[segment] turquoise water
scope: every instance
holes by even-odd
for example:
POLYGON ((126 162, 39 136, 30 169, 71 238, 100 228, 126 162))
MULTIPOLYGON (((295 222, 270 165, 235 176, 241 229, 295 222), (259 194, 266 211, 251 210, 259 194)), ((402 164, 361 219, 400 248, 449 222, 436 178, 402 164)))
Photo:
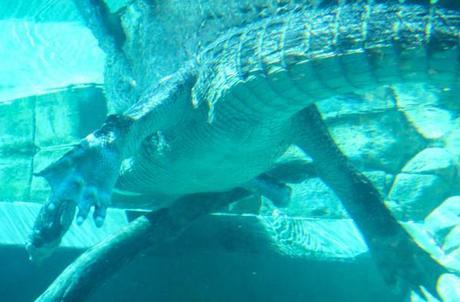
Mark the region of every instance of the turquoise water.
MULTIPOLYGON (((99 258, 95 253, 85 259, 100 259, 84 274, 78 269, 69 276, 80 276, 81 289, 64 282, 72 291, 67 301, 419 301, 437 301, 430 289, 418 291, 403 284, 401 292, 385 281, 385 272, 395 275, 394 267, 406 272, 420 273, 421 286, 427 286, 430 280, 437 280, 436 293, 441 301, 460 301, 460 107, 458 103, 458 85, 449 83, 440 87, 421 81, 383 85, 369 91, 358 90, 320 101, 316 105, 333 140, 354 167, 368 179, 371 186, 353 191, 352 204, 370 190, 378 192, 388 209, 415 242, 409 251, 393 240, 368 248, 368 238, 386 231, 392 229, 391 221, 376 229, 363 227, 362 221, 373 221, 385 216, 380 209, 356 219, 328 184, 312 157, 293 144, 281 153, 256 184, 238 184, 251 192, 230 204, 225 193, 180 196, 172 213, 159 211, 149 220, 134 220, 150 209, 151 201, 165 196, 142 195, 116 186, 103 227, 98 228, 91 217, 80 226, 73 222, 52 255, 40 261, 31 262, 25 248, 41 207, 50 196, 50 187, 44 179, 35 175, 74 147, 81 139, 101 127, 107 117, 125 103, 114 99, 115 81, 109 82, 111 69, 105 76, 106 54, 72 1, 43 0, 25 1, 0 1, 0 241, 0 301, 33 301, 41 296, 43 301, 58 301, 43 293, 63 271, 83 253, 100 242, 116 246, 107 239, 117 232, 128 244, 99 258), (420 253, 421 270, 414 269, 409 257, 414 252, 420 253), (145 227, 133 232, 133 220, 145 227), (216 208, 207 200, 218 202, 222 196, 222 205, 216 208), (375 265, 379 256, 390 262, 375 265), (192 223, 195 211, 203 216, 192 223), (283 198, 287 189, 290 193, 289 201, 283 198), (91 268, 101 269, 95 275, 91 268), (96 266, 106 261, 109 265, 96 266)), ((151 1, 120 1, 105 1, 112 21, 121 16, 128 39, 124 48, 139 79, 133 86, 145 88, 153 82, 167 83, 171 74, 184 65, 190 53, 200 52, 201 44, 211 43, 229 27, 248 26, 258 18, 277 11, 277 1, 188 1, 163 1, 152 11, 153 35, 145 35, 151 28, 135 27, 143 22, 142 5, 152 5, 151 1), (153 57, 150 63, 142 60, 149 56, 153 57), (256 11, 268 4, 262 13, 256 11)), ((156 133, 149 137, 159 153, 170 154, 168 134, 156 133)), ((310 1, 286 1, 288 10, 300 3, 305 7, 310 1)), ((172 156, 165 168, 178 169, 172 156)), ((191 176, 190 183, 200 184, 191 176)), ((99 172, 95 162, 90 167, 99 172)))

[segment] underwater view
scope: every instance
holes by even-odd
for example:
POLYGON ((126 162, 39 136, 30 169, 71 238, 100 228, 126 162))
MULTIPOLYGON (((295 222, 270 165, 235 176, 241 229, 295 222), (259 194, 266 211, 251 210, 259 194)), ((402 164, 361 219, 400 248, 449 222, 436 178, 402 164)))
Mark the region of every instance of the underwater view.
POLYGON ((385 302, 460 302, 460 0, 0 0, 0 302, 57 301, 142 301, 385 302))

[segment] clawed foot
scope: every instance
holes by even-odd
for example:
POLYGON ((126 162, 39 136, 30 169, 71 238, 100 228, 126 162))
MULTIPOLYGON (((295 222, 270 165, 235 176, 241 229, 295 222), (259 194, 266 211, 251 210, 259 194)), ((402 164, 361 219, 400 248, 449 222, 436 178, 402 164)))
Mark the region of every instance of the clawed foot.
POLYGON ((253 192, 263 195, 272 201, 275 206, 280 208, 287 207, 290 202, 292 193, 292 189, 286 184, 277 179, 266 174, 262 174, 257 177, 246 184, 245 188, 253 192))
POLYGON ((85 140, 75 148, 60 159, 38 174, 46 179, 50 185, 52 190, 52 197, 49 202, 49 207, 58 207, 60 203, 67 201, 71 201, 75 203, 78 208, 76 223, 81 224, 86 219, 92 207, 94 206, 93 216, 96 226, 100 227, 103 223, 106 215, 106 210, 110 202, 111 193, 119 171, 120 163, 120 157, 117 151, 107 146, 90 146, 85 140))
POLYGON ((408 289, 413 291, 422 297, 427 297, 426 292, 440 300, 437 290, 437 281, 440 276, 448 271, 442 265, 437 262, 425 251, 420 247, 408 235, 386 242, 379 242, 380 249, 374 250, 373 255, 382 273, 386 283, 400 293, 408 289))
POLYGON ((121 159, 120 152, 107 140, 91 135, 57 161, 36 175, 45 177, 51 188, 52 192, 48 201, 42 208, 34 226, 27 248, 31 258, 41 258, 44 250, 54 249, 59 243, 73 220, 76 208, 78 208, 76 222, 81 225, 89 214, 91 209, 94 208, 93 217, 95 224, 99 227, 103 225, 107 208, 109 204, 113 187, 118 176, 121 159))

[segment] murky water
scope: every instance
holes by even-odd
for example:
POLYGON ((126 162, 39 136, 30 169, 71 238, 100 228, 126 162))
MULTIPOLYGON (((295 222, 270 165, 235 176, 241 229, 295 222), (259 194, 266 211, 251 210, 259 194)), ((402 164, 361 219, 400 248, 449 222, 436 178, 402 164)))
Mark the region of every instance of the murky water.
MULTIPOLYGON (((231 68, 242 62, 243 52, 231 57, 231 47, 246 48, 253 24, 266 22, 274 37, 279 23, 286 27, 277 47, 281 48, 290 43, 297 14, 345 11, 353 5, 365 5, 371 17, 374 7, 397 7, 396 1, 329 1, 313 8, 315 1, 189 1, 80 1, 80 9, 86 5, 90 16, 83 17, 72 1, 0 1, 0 260, 0 301, 10 301, 110 301, 438 301, 460 301, 460 165, 459 42, 453 45, 436 40, 446 51, 432 54, 428 81, 396 81, 365 90, 352 88, 316 103, 320 119, 310 133, 310 147, 304 147, 290 138, 302 130, 293 118, 287 125, 254 120, 251 111, 266 110, 268 121, 276 114, 249 101, 243 110, 235 100, 255 92, 263 100, 274 93, 267 90, 275 88, 292 96, 293 90, 285 73, 306 83, 314 80, 284 65, 244 78, 231 68), (101 194, 83 198, 93 199, 96 213, 79 225, 73 221, 75 206, 84 212, 84 203, 73 197, 84 195, 72 177, 79 174, 85 187, 96 174, 97 184, 109 178, 113 160, 99 166, 109 155, 87 161, 72 158, 52 171, 48 181, 37 175, 88 136, 96 140, 107 131, 123 129, 122 118, 97 133, 110 113, 133 117, 135 109, 118 110, 133 100, 151 112, 155 111, 144 104, 167 95, 160 89, 174 86, 175 72, 197 58, 203 61, 193 63, 200 86, 221 76, 222 100, 209 110, 217 112, 214 122, 208 119, 207 105, 189 106, 184 118, 163 129, 154 129, 139 141, 141 152, 127 155, 115 171, 125 177, 106 192, 112 199, 102 227, 96 227, 98 217, 105 217, 101 194), (254 178, 214 192, 191 191, 183 195, 174 194, 175 188, 203 188, 202 179, 218 182, 222 175, 210 176, 211 171, 241 163, 242 155, 249 160, 227 173, 230 181, 259 169, 254 178), (145 178, 167 183, 163 188, 153 181, 136 192, 127 172, 136 168, 150 170, 145 178), (284 128, 298 129, 279 141, 277 152, 262 147, 275 144, 255 141, 253 132, 272 138, 284 128), (37 256, 23 248, 29 240, 39 251, 54 252, 40 262, 37 256), (64 274, 59 285, 54 281, 73 262, 74 284, 64 274), (207 74, 206 56, 201 53, 212 53, 216 58, 207 74), (145 152, 150 164, 130 165, 145 152), (62 210, 57 219, 38 215, 42 205, 48 215, 62 210), (129 68, 122 61, 113 47, 121 46, 129 68), (239 147, 220 155, 219 145, 239 147), (222 67, 219 54, 229 56, 227 69, 222 67), (213 124, 226 126, 217 132, 207 131, 213 124), (106 246, 106 254, 98 254, 100 241, 106 246), (223 51, 213 53, 208 46, 217 48, 224 44, 223 51), (240 136, 233 131, 244 122, 240 136), (173 204, 170 211, 157 208, 173 204), (45 245, 59 240, 58 247, 45 245), (63 226, 70 215, 69 229, 63 226), (401 283, 392 287, 391 279, 401 283), (57 291, 44 293, 50 287, 57 291)), ((451 31, 459 35, 460 8, 454 2, 440 0, 436 6, 427 6, 427 1, 414 1, 399 9, 408 20, 418 13, 428 21, 429 16, 454 16, 451 31)), ((340 72, 313 56, 317 74, 334 76, 340 72)), ((401 72, 414 69, 408 76, 415 79, 419 71, 407 57, 400 58, 401 72)), ((190 105, 198 85, 177 88, 180 101, 184 91, 190 105)), ((301 19, 306 25, 324 21, 324 28, 336 28, 323 19, 301 19)), ((271 54, 258 58, 268 66, 277 61, 271 54)), ((355 58, 356 73, 350 81, 359 79, 360 60, 355 58)), ((263 55, 265 42, 258 33, 259 49, 263 55)), ((324 87, 314 91, 306 84, 307 92, 319 96, 324 87)), ((177 106, 165 113, 173 117, 177 106)), ((82 158, 92 158, 91 148, 82 158)), ((420 48, 430 53, 430 46, 420 48)), ((98 193, 106 189, 95 186, 98 193)))

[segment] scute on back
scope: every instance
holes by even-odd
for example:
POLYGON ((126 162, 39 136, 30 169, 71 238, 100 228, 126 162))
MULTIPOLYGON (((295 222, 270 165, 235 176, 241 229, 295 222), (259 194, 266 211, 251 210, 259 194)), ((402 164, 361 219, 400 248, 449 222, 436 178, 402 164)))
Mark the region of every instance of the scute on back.
MULTIPOLYGON (((202 49, 217 39, 220 35, 232 28, 241 27, 260 19, 302 9, 311 9, 333 5, 345 5, 349 3, 400 3, 400 0, 156 0, 136 0, 128 2, 127 6, 120 10, 121 21, 126 37, 123 49, 132 70, 132 79, 127 82, 132 83, 138 93, 129 100, 120 98, 120 93, 112 92, 107 93, 112 111, 121 112, 125 110, 137 100, 137 96, 157 85, 161 79, 174 73, 187 61, 195 59, 202 49)), ((126 73, 121 66, 110 66, 106 72, 106 81, 117 81, 116 77, 126 73)), ((459 7, 460 2, 453 0, 439 0, 436 5, 450 8, 459 7)), ((406 2, 427 4, 431 0, 406 0, 406 2)), ((120 89, 113 85, 105 85, 111 89, 120 89)), ((117 60, 113 60, 107 64, 118 64, 117 60)))
MULTIPOLYGON (((137 90, 143 92, 157 85, 161 79, 174 73, 187 61, 193 60, 200 51, 229 29, 242 26, 259 19, 314 5, 324 1, 306 0, 272 1, 262 0, 198 0, 171 0, 157 1, 137 0, 123 10, 121 19, 126 36, 126 41, 123 49, 132 68, 137 90)), ((118 111, 123 111, 129 104, 120 104, 119 99, 109 99, 113 106, 118 111)))

